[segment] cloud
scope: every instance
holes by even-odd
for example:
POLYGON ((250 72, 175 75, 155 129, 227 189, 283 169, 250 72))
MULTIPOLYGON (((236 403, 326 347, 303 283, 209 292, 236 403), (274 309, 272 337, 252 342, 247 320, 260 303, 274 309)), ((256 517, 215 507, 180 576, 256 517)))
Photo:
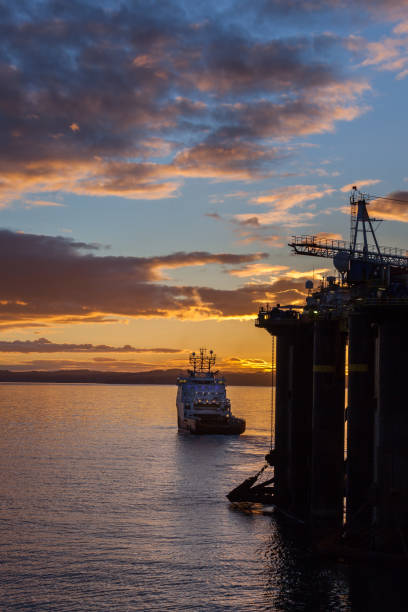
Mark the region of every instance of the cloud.
POLYGON ((373 42, 368 40, 361 36, 351 35, 345 40, 345 45, 348 49, 356 54, 361 60, 361 67, 371 66, 376 67, 378 70, 396 72, 396 79, 404 79, 408 74, 408 21, 406 18, 406 10, 408 6, 405 2, 400 2, 400 9, 406 8, 400 13, 396 10, 398 2, 394 2, 394 10, 390 12, 394 19, 401 18, 401 22, 395 26, 391 36, 386 36, 379 40, 373 42))
POLYGON ((370 216, 378 217, 387 220, 403 222, 408 222, 408 191, 394 191, 389 194, 383 199, 378 199, 370 201, 369 212, 370 216), (386 200, 388 196, 391 200, 386 200))
POLYGON ((90 343, 82 344, 55 343, 45 338, 40 338, 36 340, 22 340, 8 341, 0 340, 0 352, 11 353, 11 352, 24 353, 64 353, 68 352, 83 353, 155 353, 166 354, 183 352, 179 349, 167 348, 138 348, 128 345, 117 347, 106 345, 94 345, 90 343))
POLYGON ((202 309, 202 315, 207 311, 207 316, 211 312, 220 318, 232 318, 253 319, 255 313, 257 313, 259 304, 264 303, 271 303, 290 304, 303 303, 307 293, 304 287, 304 280, 300 281, 295 279, 282 278, 270 283, 250 283, 233 291, 201 287, 199 293, 202 309))
POLYGON ((68 370, 85 370, 106 371, 133 372, 148 371, 153 369, 157 369, 157 364, 133 361, 133 360, 96 358, 92 360, 68 359, 35 359, 12 363, 2 363, 1 370, 7 370, 19 372, 30 371, 45 371, 68 370))
POLYGON ((252 203, 257 204, 274 204, 275 209, 284 210, 303 205, 303 203, 312 200, 319 199, 333 192, 335 190, 328 188, 322 189, 315 186, 307 185, 293 185, 266 194, 252 199, 252 203))
MULTIPOLYGON (((259 34, 245 18, 253 11, 246 2, 240 20, 228 21, 227 4, 213 11, 195 3, 165 0, 159 6, 137 0, 118 4, 87 2, 58 3, 51 0, 38 0, 33 11, 29 3, 8 3, 1 14, 0 86, 2 93, 0 104, 0 204, 4 206, 27 193, 41 194, 59 191, 96 196, 114 196, 150 200, 176 197, 188 178, 248 181, 267 176, 289 153, 281 143, 295 137, 332 131, 338 121, 351 121, 367 110, 362 97, 370 89, 367 82, 354 78, 327 56, 327 49, 342 43, 327 35, 272 36, 259 34)), ((323 3, 311 3, 313 10, 323 3)), ((283 4, 274 2, 281 11, 283 4)))
MULTIPOLYGON (((329 268, 318 268, 310 270, 302 271, 291 269, 287 266, 283 265, 274 265, 270 266, 263 264, 250 264, 242 269, 229 271, 229 274, 239 277, 249 277, 253 278, 260 277, 269 278, 270 282, 276 283, 277 281, 282 282, 289 282, 293 280, 309 279, 313 277, 322 278, 325 273, 329 272, 329 268)), ((292 292, 293 287, 289 288, 292 292)))
MULTIPOLYGON (((301 0, 258 0, 254 8, 264 17, 269 16, 273 17, 288 16, 292 19, 298 17, 299 21, 303 21, 307 16, 312 17, 316 14, 324 13, 328 11, 337 9, 336 16, 337 19, 361 16, 362 11, 366 10, 365 20, 370 12, 382 20, 387 19, 393 20, 398 18, 403 14, 408 4, 407 0, 309 0, 305 2, 301 0)), ((242 1, 241 6, 245 6, 245 1, 242 1)))
MULTIPOLYGON (((271 248, 275 247, 278 248, 286 246, 286 241, 284 237, 280 235, 275 235, 262 233, 262 231, 257 231, 253 232, 241 232, 240 235, 241 237, 238 242, 241 244, 251 244, 255 242, 259 242, 267 245, 271 248)), ((260 228, 261 230, 264 228, 260 228)))
POLYGON ((201 266, 209 264, 217 264, 230 265, 263 259, 268 257, 268 253, 257 253, 246 255, 227 254, 223 253, 218 254, 214 254, 203 252, 198 252, 186 253, 182 252, 165 256, 149 258, 147 261, 150 268, 152 280, 156 280, 163 279, 162 270, 194 266, 201 266))
POLYGON ((25 200, 25 207, 27 208, 40 207, 64 207, 65 205, 61 203, 57 202, 48 201, 42 200, 25 200))
POLYGON ((2 289, 0 304, 0 328, 23 327, 88 322, 112 322, 121 317, 136 317, 219 318, 233 316, 253 316, 257 309, 257 301, 262 300, 267 289, 242 288, 237 291, 227 290, 219 292, 205 287, 193 286, 177 286, 163 283, 163 270, 190 266, 215 265, 230 266, 245 265, 259 261, 267 257, 266 253, 243 254, 198 252, 186 253, 182 252, 156 257, 132 257, 99 255, 99 245, 77 242, 70 238, 43 236, 0 230, 0 256, 3 263, 0 278, 2 289))
POLYGON ((222 216, 215 212, 213 213, 205 213, 205 217, 206 216, 212 219, 219 221, 223 220, 222 216))
POLYGON ((278 274, 289 269, 289 266, 283 265, 252 264, 251 264, 239 269, 235 269, 229 270, 229 274, 235 276, 242 278, 246 277, 269 276, 278 274))
POLYGON ((295 213, 290 212, 293 208, 304 209, 304 203, 320 199, 331 194, 336 190, 326 186, 321 187, 310 185, 293 185, 271 191, 265 194, 252 198, 251 203, 270 207, 269 211, 265 213, 258 213, 255 215, 248 213, 235 215, 235 219, 243 223, 247 222, 252 218, 258 225, 285 225, 293 227, 305 224, 317 214, 308 210, 300 210, 295 213))
POLYGON ((270 162, 282 156, 274 148, 251 144, 250 142, 230 142, 224 138, 217 139, 217 135, 213 135, 210 142, 204 142, 192 148, 184 150, 177 154, 173 163, 174 172, 186 177, 203 178, 216 178, 242 180, 249 180, 257 176, 268 176, 267 168, 270 162))
POLYGON ((351 80, 340 80, 316 87, 313 91, 301 90, 295 95, 290 95, 288 99, 280 101, 268 100, 255 101, 248 103, 235 104, 224 111, 229 119, 229 123, 220 134, 230 137, 271 138, 276 138, 287 140, 296 136, 305 136, 333 131, 336 123, 340 121, 352 121, 368 110, 368 106, 360 104, 359 100, 363 93, 370 89, 368 82, 362 78, 358 83, 351 80))
POLYGON ((315 234, 314 234, 318 240, 343 240, 342 234, 338 233, 326 232, 322 231, 315 234))
MULTIPOLYGON (((367 202, 369 206, 368 212, 371 218, 375 217, 382 220, 391 221, 408 222, 408 191, 394 191, 386 196, 382 196, 367 202)), ((344 214, 350 215, 350 210, 348 206, 343 206, 340 209, 344 214)))
POLYGON ((303 278, 309 279, 313 277, 322 278, 324 274, 325 274, 331 270, 328 268, 314 268, 311 270, 304 271, 290 270, 284 275, 288 278, 299 279, 305 279, 303 278))
POLYGON ((233 357, 227 357, 222 360, 220 364, 219 364, 223 371, 227 372, 230 371, 252 371, 254 370, 263 372, 266 371, 271 371, 271 363, 262 359, 257 359, 233 357))
POLYGON ((257 216, 252 216, 242 220, 235 218, 226 218, 215 212, 216 213, 206 213, 206 216, 220 222, 228 223, 233 225, 233 230, 239 237, 237 241, 241 244, 250 244, 256 242, 262 243, 267 245, 270 247, 283 247, 286 243, 286 239, 278 234, 275 235, 270 233, 271 228, 268 226, 262 226, 259 222, 257 216))
POLYGON ((340 188, 340 191, 344 193, 351 191, 355 185, 359 190, 362 187, 374 185, 379 183, 382 181, 379 179, 362 179, 364 180, 360 180, 349 183, 340 188))

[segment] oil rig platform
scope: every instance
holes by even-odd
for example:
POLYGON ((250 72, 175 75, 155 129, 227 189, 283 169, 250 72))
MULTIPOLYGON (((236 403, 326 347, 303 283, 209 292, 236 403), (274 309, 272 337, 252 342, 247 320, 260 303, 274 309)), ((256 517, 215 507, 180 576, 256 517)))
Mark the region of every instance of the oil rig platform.
POLYGON ((368 212, 369 198, 354 187, 350 197, 351 219, 350 242, 321 239, 315 236, 293 236, 289 245, 295 254, 331 258, 339 275, 327 277, 316 290, 311 280, 305 283, 309 294, 303 307, 261 306, 255 325, 272 335, 275 350, 274 395, 274 443, 265 460, 274 468, 273 487, 266 487, 250 482, 232 491, 232 501, 249 499, 253 490, 255 500, 267 502, 310 526, 322 551, 344 557, 392 559, 408 561, 408 412, 407 391, 408 369, 408 252, 379 246, 373 226, 379 220, 370 218, 368 212))

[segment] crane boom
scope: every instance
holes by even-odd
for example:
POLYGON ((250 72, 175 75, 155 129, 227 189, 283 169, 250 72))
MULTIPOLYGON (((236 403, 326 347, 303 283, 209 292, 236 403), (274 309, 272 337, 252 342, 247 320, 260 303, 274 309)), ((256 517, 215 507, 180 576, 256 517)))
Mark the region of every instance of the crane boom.
POLYGON ((321 257, 328 258, 333 258, 339 253, 343 253, 349 255, 350 259, 370 262, 402 268, 408 268, 408 256, 405 250, 392 247, 380 247, 380 255, 374 246, 369 245, 367 251, 362 243, 356 243, 352 245, 349 242, 337 240, 320 239, 315 235, 302 235, 300 236, 292 236, 291 240, 288 244, 293 250, 295 254, 321 257))
POLYGON ((350 198, 351 214, 351 225, 350 242, 339 240, 322 239, 315 235, 293 236, 289 245, 295 254, 332 258, 336 267, 343 272, 359 263, 402 271, 408 270, 408 251, 392 247, 380 247, 375 234, 372 223, 381 220, 370 218, 367 209, 367 201, 369 197, 357 191, 357 187, 353 187, 350 198), (374 244, 368 244, 368 238, 370 234, 374 244), (362 236, 363 242, 358 242, 359 231, 362 236))

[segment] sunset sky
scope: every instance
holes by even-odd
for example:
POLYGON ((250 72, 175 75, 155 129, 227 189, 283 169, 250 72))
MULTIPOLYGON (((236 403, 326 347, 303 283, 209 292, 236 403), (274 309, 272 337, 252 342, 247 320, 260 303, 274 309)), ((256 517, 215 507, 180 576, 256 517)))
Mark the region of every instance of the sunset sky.
MULTIPOLYGON (((348 197, 354 183, 364 192, 408 201, 407 132, 408 68, 408 0, 131 0, 122 2, 106 0, 0 0, 0 255, 0 369, 40 369, 87 368, 132 371, 185 366, 189 352, 203 346, 214 349, 224 370, 267 367, 270 360, 270 336, 253 326, 259 303, 290 303, 303 301, 305 280, 331 272, 331 260, 293 257, 286 242, 292 234, 318 234, 349 239, 348 197)), ((379 200, 369 210, 385 220, 377 233, 381 244, 406 248, 408 209, 402 202, 379 200)))

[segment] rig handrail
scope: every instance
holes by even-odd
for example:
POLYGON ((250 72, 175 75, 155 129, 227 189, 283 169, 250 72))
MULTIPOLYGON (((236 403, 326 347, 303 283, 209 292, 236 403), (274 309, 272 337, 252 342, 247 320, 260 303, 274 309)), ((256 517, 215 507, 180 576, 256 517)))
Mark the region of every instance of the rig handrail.
POLYGON ((384 296, 386 297, 370 298, 362 298, 355 300, 355 303, 360 304, 367 306, 408 306, 408 297, 392 297, 384 296))
POLYGON ((381 246, 380 249, 381 256, 377 251, 374 245, 369 245, 368 250, 364 250, 362 243, 357 243, 353 249, 349 242, 341 240, 321 239, 314 235, 303 235, 299 236, 292 236, 288 245, 292 248, 294 253, 302 255, 310 255, 322 257, 331 258, 340 252, 349 252, 353 260, 361 260, 386 265, 391 265, 404 268, 408 268, 408 252, 403 249, 381 246))

